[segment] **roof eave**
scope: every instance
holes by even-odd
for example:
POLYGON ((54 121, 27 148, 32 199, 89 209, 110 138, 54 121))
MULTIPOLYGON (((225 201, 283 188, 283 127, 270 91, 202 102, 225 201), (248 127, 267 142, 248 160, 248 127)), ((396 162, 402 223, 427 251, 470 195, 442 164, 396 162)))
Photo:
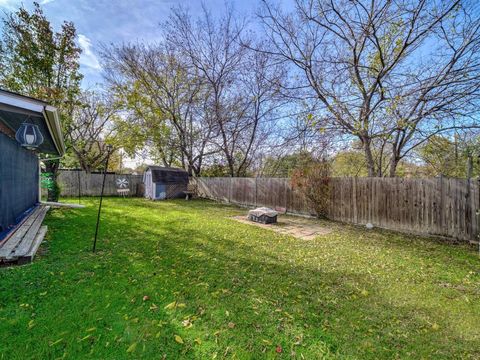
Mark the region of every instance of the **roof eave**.
POLYGON ((42 114, 44 118, 55 146, 60 156, 65 155, 65 146, 61 126, 60 117, 57 108, 49 105, 43 101, 0 89, 0 102, 16 108, 28 110, 37 113, 42 114))
POLYGON ((43 112, 45 119, 56 148, 60 156, 64 155, 66 150, 65 147, 63 135, 61 127, 60 119, 58 111, 55 107, 49 106, 45 106, 43 112))

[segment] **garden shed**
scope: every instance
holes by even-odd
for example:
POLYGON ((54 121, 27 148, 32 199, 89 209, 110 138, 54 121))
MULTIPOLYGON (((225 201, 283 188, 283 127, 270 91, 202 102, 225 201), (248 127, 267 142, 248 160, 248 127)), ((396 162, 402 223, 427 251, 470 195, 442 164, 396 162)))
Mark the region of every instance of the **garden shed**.
POLYGON ((160 200, 181 197, 187 189, 189 178, 188 174, 184 169, 156 166, 148 166, 143 177, 143 181, 145 185, 145 197, 154 200, 160 200))

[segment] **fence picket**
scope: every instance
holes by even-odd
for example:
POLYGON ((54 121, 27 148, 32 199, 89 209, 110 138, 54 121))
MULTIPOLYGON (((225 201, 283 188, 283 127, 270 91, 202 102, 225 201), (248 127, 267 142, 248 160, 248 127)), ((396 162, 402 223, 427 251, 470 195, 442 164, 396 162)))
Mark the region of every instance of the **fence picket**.
MULTIPOLYGON (((331 219, 350 223, 363 224, 370 222, 376 226, 394 230, 429 235, 436 235, 461 240, 477 240, 479 228, 476 212, 479 206, 479 182, 475 180, 469 181, 458 179, 440 177, 423 179, 389 178, 331 178, 329 215, 331 219)), ((200 195, 214 200, 227 201, 231 191, 234 195, 232 201, 246 206, 265 206, 286 208, 288 212, 308 215, 312 215, 312 208, 301 193, 291 187, 289 179, 245 178, 196 178, 200 195)))

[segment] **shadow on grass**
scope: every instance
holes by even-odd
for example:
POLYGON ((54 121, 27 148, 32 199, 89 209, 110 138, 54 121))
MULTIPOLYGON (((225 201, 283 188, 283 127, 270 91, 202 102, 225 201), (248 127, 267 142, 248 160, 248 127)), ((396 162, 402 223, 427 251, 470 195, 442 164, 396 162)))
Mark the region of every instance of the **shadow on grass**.
MULTIPOLYGON (((220 357, 259 358, 278 356, 289 358, 353 357, 358 358, 417 358, 426 357, 451 358, 479 356, 478 331, 462 329, 456 316, 470 316, 473 323, 478 320, 477 305, 471 305, 470 313, 454 314, 467 308, 459 303, 458 292, 436 286, 437 281, 451 282, 471 270, 476 260, 466 251, 419 239, 381 231, 369 232, 332 223, 334 234, 307 242, 236 222, 226 217, 246 211, 205 201, 176 201, 157 203, 136 199, 107 199, 103 213, 97 254, 90 253, 96 216, 96 202, 93 198, 86 209, 52 212, 47 221, 52 230, 49 235, 48 254, 27 270, 13 270, 16 274, 1 282, 0 318, 16 318, 18 323, 0 325, 4 333, 33 348, 42 335, 49 339, 36 348, 36 354, 58 358, 65 352, 73 356, 88 355, 93 358, 123 358, 134 343, 133 358, 160 358, 164 353, 170 358, 211 358, 215 353, 220 357), (34 300, 35 311, 18 310, 18 304, 34 300), (29 331, 18 331, 27 327, 33 312, 38 325, 29 331), (166 305, 175 301, 183 306, 165 309, 166 305), (420 271, 409 268, 409 264, 425 267, 420 271), (450 306, 449 301, 459 307, 441 309, 442 305, 450 306), (184 344, 175 343, 175 335, 180 336, 184 344), (52 347, 51 343, 63 337, 63 341, 52 347), (92 336, 82 341, 93 327, 92 336), (450 251, 450 264, 444 264, 450 251), (49 292, 43 296, 39 295, 45 288, 49 292), (280 344, 283 352, 275 353, 280 344)), ((471 295, 473 303, 480 301, 478 293, 471 295)), ((4 354, 13 355, 14 346, 4 354)))
MULTIPOLYGON (((142 255, 135 260, 149 263, 149 256, 156 255, 162 257, 164 270, 174 269, 175 291, 183 295, 186 300, 206 309, 215 297, 215 304, 211 310, 215 314, 203 325, 206 332, 226 326, 224 313, 234 306, 239 321, 233 331, 225 331, 223 347, 237 345, 251 352, 261 352, 261 338, 274 339, 273 343, 284 344, 291 351, 295 351, 295 343, 303 344, 297 352, 305 351, 306 355, 316 355, 318 341, 322 350, 366 356, 378 353, 388 356, 402 355, 407 356, 432 355, 445 356, 458 350, 458 354, 464 349, 475 349, 475 340, 469 340, 453 325, 442 323, 442 332, 449 334, 450 339, 447 343, 437 332, 438 309, 422 302, 420 297, 413 305, 385 297, 389 292, 384 289, 385 283, 377 284, 374 279, 356 271, 343 268, 339 270, 299 260, 288 262, 291 248, 302 244, 300 240, 291 239, 248 227, 243 227, 221 218, 204 229, 199 229, 194 218, 189 223, 187 214, 180 219, 166 219, 155 223, 157 229, 146 219, 135 217, 135 228, 142 229, 128 234, 133 238, 147 237, 156 241, 151 253, 139 251, 142 255), (287 249, 280 248, 287 243, 287 249)), ((421 258, 423 254, 410 247, 420 248, 430 241, 411 237, 415 243, 406 241, 374 239, 373 244, 384 250, 392 244, 394 252, 399 250, 409 253, 410 259, 421 258)), ((435 244, 441 250, 424 259, 425 263, 443 262, 445 256, 443 245, 435 244)), ((198 204, 195 209, 219 212, 215 205, 198 204)), ((192 210, 192 206, 173 203, 179 212, 192 210)), ((414 283, 412 289, 400 289, 406 294, 416 298, 414 283)), ((461 268, 474 262, 464 263, 460 257, 461 262, 449 264, 461 268)), ((236 209, 224 208, 228 212, 236 209)))

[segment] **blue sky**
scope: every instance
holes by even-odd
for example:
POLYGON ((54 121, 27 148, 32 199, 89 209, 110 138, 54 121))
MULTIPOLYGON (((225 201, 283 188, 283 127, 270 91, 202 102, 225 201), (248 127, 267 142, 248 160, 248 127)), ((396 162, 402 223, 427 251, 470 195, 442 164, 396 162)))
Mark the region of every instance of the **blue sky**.
MULTIPOLYGON (((64 20, 73 21, 77 29, 79 43, 83 50, 81 61, 81 70, 85 77, 83 87, 91 87, 101 80, 101 67, 98 57, 99 44, 121 43, 140 40, 152 43, 160 37, 159 24, 167 19, 171 7, 178 5, 189 7, 192 14, 200 11, 202 0, 50 0, 37 0, 42 6, 46 15, 53 25, 57 29, 64 20)), ((253 14, 259 6, 260 0, 237 0, 232 2, 236 11, 246 15, 253 14)), ((0 11, 5 12, 16 10, 22 3, 28 8, 32 8, 32 1, 18 0, 0 0, 0 11)), ((220 13, 224 8, 225 0, 204 0, 205 5, 214 13, 220 13)))

